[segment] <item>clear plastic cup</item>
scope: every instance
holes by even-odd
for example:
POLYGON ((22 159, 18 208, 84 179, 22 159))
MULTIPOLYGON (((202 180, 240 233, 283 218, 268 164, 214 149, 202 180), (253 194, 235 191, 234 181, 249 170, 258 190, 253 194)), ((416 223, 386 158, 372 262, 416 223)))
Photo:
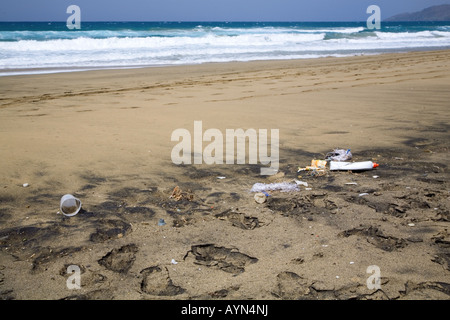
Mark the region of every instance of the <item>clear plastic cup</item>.
POLYGON ((81 201, 77 198, 70 194, 66 194, 61 198, 60 205, 60 212, 64 215, 69 217, 74 216, 80 211, 81 207, 81 201))

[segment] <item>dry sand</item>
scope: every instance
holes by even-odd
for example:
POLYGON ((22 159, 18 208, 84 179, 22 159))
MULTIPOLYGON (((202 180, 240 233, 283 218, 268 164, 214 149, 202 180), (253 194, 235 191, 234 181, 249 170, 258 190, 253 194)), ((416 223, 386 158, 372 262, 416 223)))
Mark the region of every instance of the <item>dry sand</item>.
POLYGON ((0 249, 0 298, 9 299, 450 299, 449 183, 448 178, 450 108, 450 55, 448 51, 290 61, 269 61, 123 70, 114 70, 4 77, 0 78, 0 249), (280 173, 271 177, 260 176, 260 165, 174 165, 171 160, 171 132, 182 127, 192 132, 195 120, 202 121, 204 129, 280 129, 280 173), (355 160, 374 160, 381 165, 376 170, 359 173, 329 172, 319 178, 303 174, 298 178, 297 168, 309 165, 312 159, 323 159, 326 153, 337 147, 351 148, 355 160), (273 191, 265 204, 256 203, 250 190, 254 183, 291 182, 296 178, 305 181, 311 189, 287 193, 273 191), (75 194, 83 203, 81 212, 69 219, 59 213, 59 199, 66 193, 75 194), (81 290, 70 290, 67 286, 69 265, 79 266, 81 271, 81 290), (374 265, 380 268, 381 290, 367 288, 368 267, 374 265), (169 198, 177 185, 184 193, 182 199, 169 198), (165 219, 166 225, 158 226, 159 219, 165 219))

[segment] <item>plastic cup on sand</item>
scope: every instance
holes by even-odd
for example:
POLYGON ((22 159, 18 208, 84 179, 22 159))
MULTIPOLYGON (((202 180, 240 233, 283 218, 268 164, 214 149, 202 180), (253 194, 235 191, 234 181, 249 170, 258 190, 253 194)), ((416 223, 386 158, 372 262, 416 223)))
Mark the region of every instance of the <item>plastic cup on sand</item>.
POLYGON ((74 216, 80 211, 81 207, 81 201, 77 198, 70 194, 66 194, 61 198, 60 205, 60 212, 64 215, 69 217, 74 216))

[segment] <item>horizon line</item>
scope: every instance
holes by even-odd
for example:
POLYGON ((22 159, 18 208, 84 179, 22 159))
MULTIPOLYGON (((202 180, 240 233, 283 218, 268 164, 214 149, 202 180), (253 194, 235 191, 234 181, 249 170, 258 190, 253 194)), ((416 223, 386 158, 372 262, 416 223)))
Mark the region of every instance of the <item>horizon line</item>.
MULTIPOLYGON (((280 21, 274 20, 210 20, 86 20, 80 22, 84 23, 96 23, 101 22, 112 23, 110 22, 118 23, 116 22, 127 23, 133 22, 140 23, 207 23, 366 23, 366 20, 310 20, 306 21, 296 20, 282 20, 280 21)), ((6 21, 0 21, 0 23, 16 23, 31 22, 54 23, 66 23, 66 20, 10 20, 6 21)), ((417 20, 389 21, 388 19, 380 21, 385 22, 449 22, 450 24, 450 20, 443 21, 437 20, 417 20)))

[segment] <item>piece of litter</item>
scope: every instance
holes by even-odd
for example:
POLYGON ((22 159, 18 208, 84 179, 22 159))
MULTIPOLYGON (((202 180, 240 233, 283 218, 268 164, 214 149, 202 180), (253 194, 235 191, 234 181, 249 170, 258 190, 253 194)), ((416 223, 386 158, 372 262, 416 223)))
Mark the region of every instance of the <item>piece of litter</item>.
POLYGON ((359 194, 359 197, 366 196, 370 194, 368 193, 363 193, 359 194))
POLYGON ((352 158, 352 154, 350 149, 336 149, 327 154, 325 159, 327 160, 340 161, 344 161, 351 160, 352 158))
POLYGON ((330 170, 333 171, 343 170, 352 171, 360 171, 371 170, 376 168, 380 165, 371 161, 349 162, 330 161, 330 170))
POLYGON ((379 176, 376 176, 376 175, 372 177, 375 179, 379 178, 379 176))
POLYGON ((414 223, 410 223, 409 222, 408 226, 412 227, 416 225, 414 223))
POLYGON ((306 191, 311 191, 313 189, 311 188, 305 188, 306 191))
POLYGON ((354 264, 353 260, 352 262, 351 260, 350 264, 354 264))
POLYGON ((223 176, 219 176, 219 177, 216 178, 218 179, 222 179, 220 180, 225 179, 227 178, 223 176))
POLYGON ((325 160, 317 160, 313 159, 311 162, 311 166, 309 166, 302 168, 298 167, 298 172, 305 171, 312 171, 311 174, 311 175, 316 176, 320 176, 325 174, 325 170, 327 163, 327 161, 325 160))
POLYGON ((171 196, 170 195, 169 199, 174 199, 177 201, 183 200, 187 200, 192 201, 194 197, 194 196, 190 191, 188 192, 184 192, 178 187, 180 186, 176 186, 173 190, 171 196))
POLYGON ((296 191, 300 191, 298 186, 299 185, 286 182, 281 182, 283 183, 272 183, 268 184, 260 183, 256 183, 252 186, 251 191, 252 192, 259 192, 270 191, 279 190, 282 192, 296 191))
POLYGON ((293 180, 295 181, 297 185, 302 185, 306 187, 308 187, 308 183, 306 182, 295 179, 293 180))
POLYGON ((179 263, 174 259, 172 259, 171 262, 171 264, 175 265, 179 263))
POLYGON ((355 182, 347 182, 349 183, 345 183, 345 185, 357 185, 357 183, 355 182))
POLYGON ((61 197, 60 204, 60 211, 64 216, 71 217, 76 215, 81 209, 82 204, 80 199, 77 198, 70 194, 65 194, 65 195, 61 197))
POLYGON ((158 226, 162 226, 166 225, 166 221, 165 223, 164 219, 159 219, 158 226))
POLYGON ((23 187, 28 187, 29 185, 29 183, 25 183, 24 182, 23 187))
POLYGON ((260 192, 254 195, 254 199, 257 203, 261 204, 266 202, 266 195, 264 193, 260 192))

